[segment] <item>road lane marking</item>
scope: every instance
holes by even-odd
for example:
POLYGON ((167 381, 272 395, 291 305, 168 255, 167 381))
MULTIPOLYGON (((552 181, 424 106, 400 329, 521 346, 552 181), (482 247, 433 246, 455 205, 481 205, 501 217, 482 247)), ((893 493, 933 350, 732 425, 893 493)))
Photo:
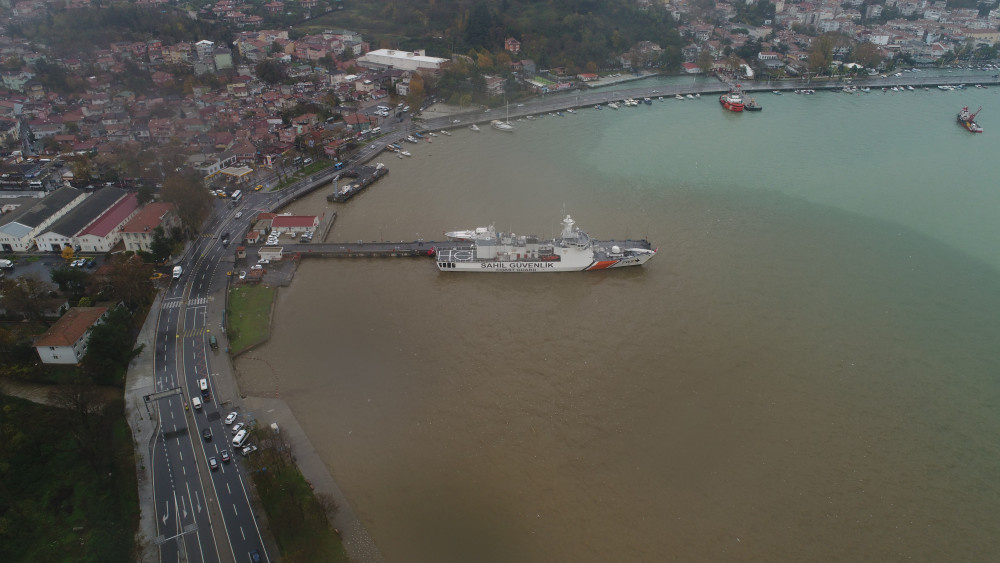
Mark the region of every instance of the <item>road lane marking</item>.
POLYGON ((244 541, 246 541, 246 537, 244 532, 242 526, 240 526, 241 535, 242 535, 244 541))

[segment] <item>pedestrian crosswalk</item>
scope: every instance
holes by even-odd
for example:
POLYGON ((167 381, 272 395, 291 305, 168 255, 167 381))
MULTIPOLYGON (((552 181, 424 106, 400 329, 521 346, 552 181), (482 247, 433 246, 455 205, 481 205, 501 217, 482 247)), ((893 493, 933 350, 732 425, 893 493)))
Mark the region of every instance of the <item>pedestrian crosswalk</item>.
POLYGON ((177 337, 180 338, 195 337, 200 336, 209 332, 206 328, 202 327, 203 328, 191 329, 185 331, 181 331, 177 333, 177 337))
POLYGON ((190 307, 193 306, 197 306, 207 304, 209 298, 202 297, 186 300, 174 300, 166 302, 162 306, 163 309, 167 309, 178 308, 184 306, 190 307))

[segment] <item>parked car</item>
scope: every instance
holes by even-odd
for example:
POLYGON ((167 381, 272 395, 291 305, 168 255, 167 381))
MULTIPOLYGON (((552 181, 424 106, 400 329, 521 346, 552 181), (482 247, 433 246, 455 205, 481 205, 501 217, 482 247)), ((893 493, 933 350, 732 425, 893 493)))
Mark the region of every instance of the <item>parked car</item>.
POLYGON ((263 268, 263 266, 259 264, 256 264, 251 267, 251 270, 262 270, 263 268))
POLYGON ((267 259, 259 259, 258 261, 258 265, 267 264, 269 264, 271 260, 267 259))
POLYGON ((247 272, 243 270, 242 269, 239 273, 239 278, 240 280, 244 280, 246 278, 247 274, 247 272))
POLYGON ((202 435, 205 441, 211 441, 212 439, 212 433, 210 428, 206 428, 202 430, 202 435))
POLYGON ((209 457, 208 460, 209 466, 212 471, 213 471, 217 470, 219 466, 218 462, 215 457, 209 457))
POLYGON ((236 424, 232 426, 232 434, 236 434, 245 427, 245 424, 241 422, 242 423, 236 423, 236 424))
POLYGON ((224 420, 224 425, 228 426, 234 423, 234 422, 238 416, 238 413, 234 411, 234 412, 229 413, 224 420))
POLYGON ((252 444, 251 444, 244 446, 241 451, 242 456, 247 456, 251 453, 257 450, 256 446, 252 444))

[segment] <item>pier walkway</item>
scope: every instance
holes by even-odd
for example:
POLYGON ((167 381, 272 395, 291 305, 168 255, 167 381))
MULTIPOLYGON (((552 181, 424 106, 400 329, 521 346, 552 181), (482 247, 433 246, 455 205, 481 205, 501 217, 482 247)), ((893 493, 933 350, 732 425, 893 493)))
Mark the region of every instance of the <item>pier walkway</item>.
MULTIPOLYGON (((471 243, 456 241, 420 241, 378 242, 370 242, 358 241, 354 242, 291 244, 282 245, 282 257, 351 258, 431 257, 435 257, 437 251, 471 248, 471 243)), ((625 248, 636 248, 651 249, 650 243, 645 240, 626 239, 606 242, 625 248)))

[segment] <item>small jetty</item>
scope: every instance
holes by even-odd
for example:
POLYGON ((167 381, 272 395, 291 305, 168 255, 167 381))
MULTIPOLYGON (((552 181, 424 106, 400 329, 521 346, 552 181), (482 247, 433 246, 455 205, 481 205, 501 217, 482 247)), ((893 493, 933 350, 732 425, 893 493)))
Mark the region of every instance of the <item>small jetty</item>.
MULTIPOLYGON (((452 250, 473 250, 468 242, 448 240, 444 241, 426 241, 422 240, 393 242, 389 241, 378 242, 374 241, 368 242, 359 240, 355 242, 345 242, 302 244, 283 244, 283 252, 301 258, 311 257, 318 258, 386 258, 409 257, 436 257, 438 252, 452 250)), ((608 241, 611 243, 626 248, 637 248, 652 249, 651 244, 646 240, 625 239, 608 241)))
POLYGON ((345 202, 358 193, 362 191, 377 180, 388 173, 388 169, 381 162, 373 166, 367 165, 358 165, 340 174, 333 179, 335 190, 327 196, 327 200, 331 202, 345 202), (346 181, 343 186, 339 185, 339 181, 345 178, 350 179, 354 181, 346 181))

